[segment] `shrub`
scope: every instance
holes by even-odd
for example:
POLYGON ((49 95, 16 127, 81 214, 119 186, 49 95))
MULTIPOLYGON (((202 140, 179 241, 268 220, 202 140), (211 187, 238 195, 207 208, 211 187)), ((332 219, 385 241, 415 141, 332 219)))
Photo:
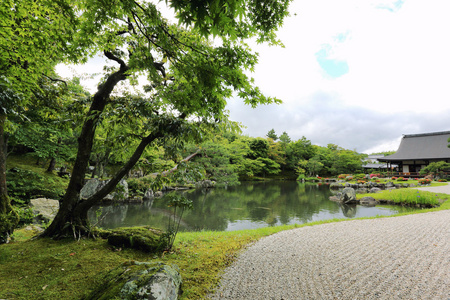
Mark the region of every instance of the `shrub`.
POLYGON ((350 175, 346 174, 340 174, 339 176, 338 174, 338 179, 347 179, 345 178, 350 175))
POLYGON ((361 180, 365 179, 365 174, 357 174, 353 176, 356 178, 354 179, 361 180))
POLYGON ((438 179, 438 182, 447 182, 447 179, 438 179))
POLYGON ((49 176, 44 176, 36 172, 19 168, 16 167, 7 171, 8 187, 8 193, 12 200, 13 204, 18 205, 16 204, 24 205, 28 204, 30 199, 42 197, 58 200, 64 195, 65 189, 66 187, 61 178, 53 178, 49 176))
POLYGON ((395 180, 399 179, 398 178, 394 176, 390 179, 395 180))
POLYGON ((350 175, 345 178, 346 181, 350 181, 353 180, 354 177, 350 175))
POLYGON ((370 177, 371 179, 375 177, 380 178, 381 176, 381 174, 377 173, 373 173, 375 174, 370 174, 370 177))
POLYGON ((396 180, 401 181, 408 181, 408 179, 403 177, 398 177, 398 179, 396 180))
POLYGON ((421 178, 423 179, 419 179, 418 182, 418 183, 422 185, 429 184, 431 183, 431 180, 426 178, 421 178))

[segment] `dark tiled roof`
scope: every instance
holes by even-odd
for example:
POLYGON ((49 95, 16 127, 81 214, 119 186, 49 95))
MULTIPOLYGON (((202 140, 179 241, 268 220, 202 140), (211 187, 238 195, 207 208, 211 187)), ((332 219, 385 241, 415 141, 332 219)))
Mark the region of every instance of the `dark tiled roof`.
POLYGON ((381 161, 398 161, 407 160, 450 159, 450 148, 448 148, 450 135, 450 131, 446 131, 444 132, 440 132, 420 134, 416 134, 404 135, 402 139, 398 151, 393 154, 377 160, 381 161))

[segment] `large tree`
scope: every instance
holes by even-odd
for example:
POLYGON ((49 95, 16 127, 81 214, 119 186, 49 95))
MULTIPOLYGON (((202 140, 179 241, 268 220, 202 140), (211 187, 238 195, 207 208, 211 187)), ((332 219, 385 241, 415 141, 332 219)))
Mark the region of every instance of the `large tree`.
POLYGON ((38 82, 42 75, 50 79, 55 63, 70 59, 74 60, 81 56, 83 48, 73 44, 74 31, 77 24, 75 14, 72 7, 68 3, 73 1, 60 0, 56 1, 52 0, 6 0, 0 2, 0 136, 0 224, 0 243, 13 229, 17 219, 11 207, 7 191, 6 178, 6 151, 10 124, 7 118, 16 117, 22 117, 21 112, 25 111, 34 92, 39 89, 38 82))
MULTIPOLYGON (((161 14, 153 3, 146 1, 123 0, 119 1, 108 0, 102 1, 87 0, 77 1, 76 9, 79 23, 73 44, 83 48, 89 47, 93 53, 100 53, 118 65, 106 75, 91 99, 91 104, 78 139, 78 151, 69 185, 56 218, 42 235, 56 237, 69 234, 82 235, 90 231, 87 215, 88 210, 111 191, 136 163, 148 145, 170 140, 181 140, 198 134, 204 126, 227 120, 224 110, 227 98, 232 96, 234 92, 248 104, 253 105, 280 102, 276 99, 265 97, 246 74, 257 64, 257 56, 251 52, 244 40, 254 38, 261 42, 265 41, 276 44, 275 30, 282 24, 290 0, 264 2, 251 0, 172 1, 168 3, 174 10, 181 25, 170 24, 161 14), (134 82, 136 75, 146 74, 148 82, 146 100, 126 112, 117 110, 117 114, 137 113, 147 121, 134 135, 141 140, 129 159, 102 189, 86 200, 80 200, 79 194, 84 182, 85 173, 95 141, 97 126, 103 122, 107 110, 116 106, 111 96, 117 85, 124 81, 134 82), (211 42, 208 37, 216 37, 211 42)), ((129 102, 133 101, 134 97, 129 97, 129 102)))

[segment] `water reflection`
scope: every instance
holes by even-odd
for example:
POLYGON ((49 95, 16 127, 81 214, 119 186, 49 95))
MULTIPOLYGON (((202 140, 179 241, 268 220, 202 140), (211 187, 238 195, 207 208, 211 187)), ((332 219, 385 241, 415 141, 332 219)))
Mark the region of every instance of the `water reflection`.
MULTIPOLYGON (((365 207, 357 205, 343 205, 329 200, 331 192, 327 186, 311 185, 294 182, 266 182, 264 183, 244 183, 239 186, 226 189, 207 189, 191 190, 182 192, 185 196, 193 201, 194 209, 184 213, 180 230, 185 231, 197 231, 206 230, 225 231, 255 228, 288 224, 298 224, 321 220, 337 218, 350 218, 381 215, 389 215, 410 210, 411 208, 392 206, 365 207)), ((165 229, 172 211, 167 205, 167 200, 163 198, 150 200, 140 204, 117 204, 95 207, 88 213, 92 222, 103 228, 113 228, 125 226, 137 226, 148 225, 165 229)))

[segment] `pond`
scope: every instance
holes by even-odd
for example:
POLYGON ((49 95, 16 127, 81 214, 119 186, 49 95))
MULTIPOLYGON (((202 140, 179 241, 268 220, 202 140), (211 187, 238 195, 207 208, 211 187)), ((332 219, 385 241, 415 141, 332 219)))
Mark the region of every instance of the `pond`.
MULTIPOLYGON (((343 205, 329 200, 329 196, 333 194, 326 185, 306 184, 293 181, 285 182, 264 182, 250 183, 244 182, 237 187, 190 190, 180 192, 193 202, 194 209, 184 212, 179 231, 200 231, 204 230, 223 231, 229 231, 292 224, 299 224, 336 218, 349 218, 368 217, 380 215, 391 215, 414 210, 413 208, 398 206, 384 206, 368 207, 357 205, 343 205)), ((94 207, 89 211, 89 217, 91 222, 102 228, 109 229, 120 227, 140 226, 147 225, 158 228, 165 229, 173 210, 167 206, 167 198, 161 197, 139 203, 119 203, 94 207)))

